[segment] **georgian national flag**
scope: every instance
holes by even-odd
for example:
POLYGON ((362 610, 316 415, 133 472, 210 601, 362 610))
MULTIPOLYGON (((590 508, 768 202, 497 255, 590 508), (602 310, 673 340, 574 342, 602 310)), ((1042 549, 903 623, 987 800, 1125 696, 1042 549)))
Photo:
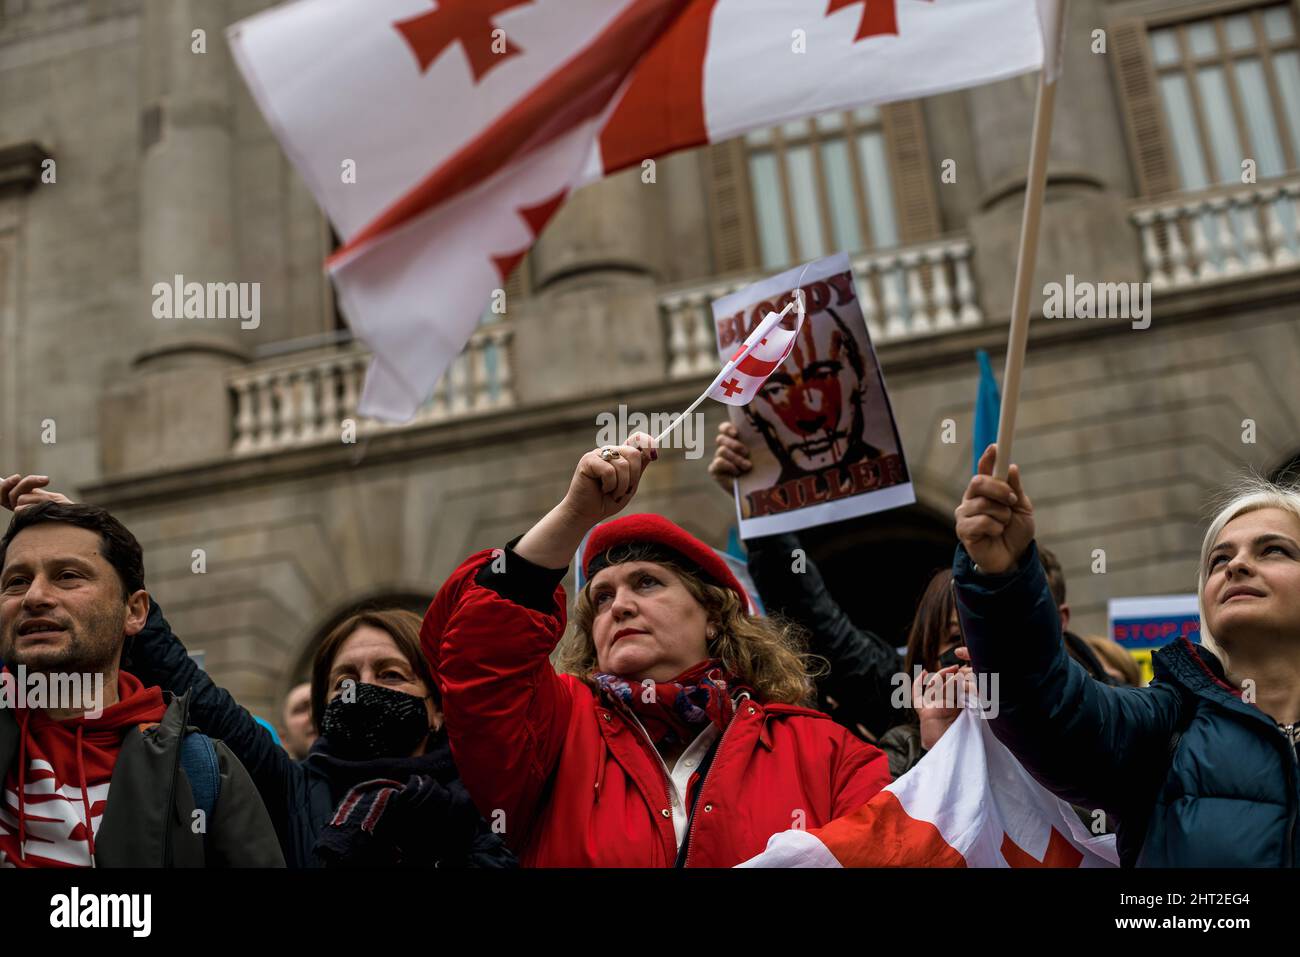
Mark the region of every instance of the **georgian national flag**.
POLYGON ((409 419, 471 336, 486 304, 572 191, 610 172, 677 150, 820 112, 933 94, 1019 74, 1039 67, 1045 59, 1036 3, 1050 0, 324 0, 295 0, 241 21, 228 31, 233 54, 260 109, 345 244, 328 263, 352 329, 375 353, 359 412, 390 419, 409 419))
POLYGON ((1038 784, 998 740, 973 701, 919 763, 854 812, 817 829, 785 831, 772 837, 765 851, 740 867, 1118 867, 1113 835, 1093 835, 1069 806, 1038 784))
POLYGON ((769 312, 732 355, 707 391, 709 397, 729 405, 746 405, 755 398, 765 381, 790 355, 803 324, 804 312, 800 308, 793 329, 787 329, 780 325, 784 313, 769 312))

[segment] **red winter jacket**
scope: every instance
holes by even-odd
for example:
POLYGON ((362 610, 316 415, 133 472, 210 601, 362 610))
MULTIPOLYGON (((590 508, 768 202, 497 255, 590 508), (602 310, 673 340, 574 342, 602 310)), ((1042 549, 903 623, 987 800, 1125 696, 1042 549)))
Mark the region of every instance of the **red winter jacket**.
MULTIPOLYGON (((451 748, 463 782, 488 821, 501 823, 523 866, 588 867, 672 867, 678 854, 663 768, 643 733, 579 679, 555 673, 548 658, 565 629, 565 595, 555 582, 563 573, 538 568, 508 551, 511 579, 490 569, 491 551, 470 556, 446 581, 427 612, 422 629, 422 647, 439 679, 451 748)), ((686 866, 731 867, 761 852, 772 835, 797 826, 816 828, 859 807, 891 781, 885 756, 818 711, 742 699, 693 802, 695 810, 685 840, 686 866)))

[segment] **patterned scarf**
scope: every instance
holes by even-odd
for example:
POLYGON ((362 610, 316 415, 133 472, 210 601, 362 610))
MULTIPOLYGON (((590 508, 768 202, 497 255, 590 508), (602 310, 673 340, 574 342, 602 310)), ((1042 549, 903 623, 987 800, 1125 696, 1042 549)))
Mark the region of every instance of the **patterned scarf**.
POLYGON ((608 697, 638 718, 656 746, 679 743, 689 744, 707 724, 712 723, 724 731, 734 712, 731 694, 745 688, 735 677, 726 672, 718 659, 707 659, 667 682, 629 680, 615 675, 599 674, 594 676, 596 683, 608 697))

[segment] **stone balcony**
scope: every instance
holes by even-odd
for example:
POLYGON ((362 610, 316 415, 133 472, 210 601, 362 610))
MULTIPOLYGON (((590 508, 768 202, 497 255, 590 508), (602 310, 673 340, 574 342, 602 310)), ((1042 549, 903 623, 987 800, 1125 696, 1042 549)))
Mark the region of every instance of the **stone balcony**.
POLYGON ((1140 232, 1146 276, 1154 292, 1181 290, 1217 285, 1296 269, 1300 264, 1300 175, 1258 183, 1183 193, 1158 201, 1145 201, 1132 207, 1131 217, 1140 232))
POLYGON ((409 423, 395 424, 357 416, 356 412, 371 354, 357 344, 292 353, 231 370, 228 381, 232 399, 232 455, 241 456, 328 443, 337 443, 346 428, 357 438, 454 419, 461 419, 509 408, 515 404, 511 361, 513 331, 507 323, 492 323, 478 330, 435 389, 434 394, 409 423))
MULTIPOLYGON (((475 420, 538 403, 517 390, 515 376, 515 330, 508 320, 481 326, 417 415, 408 424, 385 423, 355 415, 371 354, 357 343, 291 352, 258 360, 227 372, 231 406, 230 456, 237 459, 337 443, 348 430, 357 438, 475 420)), ((1264 279, 1300 268, 1300 176, 1251 185, 1219 188, 1134 204, 1129 215, 1138 233, 1147 278, 1156 294, 1214 293, 1225 284, 1247 279, 1264 279)), ((862 309, 873 342, 891 365, 915 366, 952 349, 964 352, 977 345, 996 348, 1001 336, 987 320, 974 279, 972 240, 962 234, 930 242, 850 256, 862 309)), ((659 290, 655 294, 663 339, 661 382, 667 385, 708 377, 718 366, 710 302, 764 277, 758 272, 659 290)), ((535 313, 523 321, 546 321, 535 313)))
MULTIPOLYGON (((355 412, 371 355, 357 343, 291 352, 230 370, 227 378, 231 399, 231 456, 241 458, 339 442, 346 428, 357 438, 476 418, 531 402, 514 388, 514 330, 508 321, 481 326, 440 383, 432 397, 409 423, 396 424, 358 417, 355 412)), ((960 237, 890 250, 857 254, 851 258, 864 315, 874 343, 881 344, 934 336, 983 324, 970 264, 972 252, 969 241, 960 237)), ((710 301, 762 278, 758 273, 661 292, 657 298, 665 339, 663 382, 679 381, 716 372, 718 360, 710 309, 710 301)))
MULTIPOLYGON (((860 253, 850 257, 862 311, 872 340, 876 346, 947 333, 978 326, 984 322, 971 270, 972 246, 966 238, 953 238, 890 250, 860 253)), ((669 360, 667 377, 677 379, 716 373, 719 361, 711 307, 712 301, 764 278, 757 273, 711 283, 694 285, 664 294, 659 300, 666 327, 669 360)))
MULTIPOLYGON (((177 457, 171 445, 135 449, 130 437, 152 432, 133 428, 138 409, 170 408, 162 399, 210 372, 187 368, 165 373, 156 388, 106 401, 106 434, 119 435, 118 458, 86 493, 117 506, 147 501, 158 496, 201 496, 208 490, 353 468, 361 461, 376 463, 512 446, 521 436, 569 434, 566 430, 591 429, 595 413, 617 407, 669 411, 683 409, 718 370, 710 302, 763 277, 776 269, 666 286, 584 286, 576 290, 544 290, 513 307, 509 317, 481 326, 412 422, 393 424, 361 418, 355 412, 371 356, 360 343, 302 348, 283 342, 270 353, 219 370, 210 416, 157 422, 162 437, 193 434, 200 443, 188 457, 177 457)), ((1264 310, 1300 297, 1300 247, 1296 242, 1298 179, 1130 203, 1132 259, 1117 258, 1150 281, 1160 305, 1159 326, 1211 318, 1255 302, 1264 310)), ((955 234, 936 241, 850 256, 863 314, 891 386, 905 389, 912 374, 965 376, 977 348, 999 355, 1006 343, 1006 312, 989 309, 1000 291, 981 286, 997 273, 975 259, 986 255, 977 235, 955 234)), ((1031 326, 1031 349, 1096 342, 1098 336, 1127 334, 1129 323, 1036 319, 1031 326)), ((1039 316, 1041 297, 1030 308, 1039 316)))

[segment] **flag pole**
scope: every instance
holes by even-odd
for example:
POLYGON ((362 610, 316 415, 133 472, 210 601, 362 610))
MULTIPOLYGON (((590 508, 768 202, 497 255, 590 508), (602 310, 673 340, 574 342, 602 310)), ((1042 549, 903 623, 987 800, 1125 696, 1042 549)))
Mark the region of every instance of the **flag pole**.
POLYGON ((706 390, 682 413, 662 432, 654 438, 654 447, 658 447, 661 441, 678 426, 678 424, 682 421, 702 403, 708 394, 709 390, 706 390))
POLYGON ((993 476, 1005 481, 1011 462, 1021 379, 1028 337, 1030 290, 1035 268, 1056 94, 1059 77, 1059 53, 1063 35, 1064 1, 1056 4, 1039 4, 1040 12, 1046 7, 1054 8, 1055 17, 1044 23, 1044 63, 1039 78, 1031 140, 1030 156, 1013 298, 997 438, 997 452, 993 476))

